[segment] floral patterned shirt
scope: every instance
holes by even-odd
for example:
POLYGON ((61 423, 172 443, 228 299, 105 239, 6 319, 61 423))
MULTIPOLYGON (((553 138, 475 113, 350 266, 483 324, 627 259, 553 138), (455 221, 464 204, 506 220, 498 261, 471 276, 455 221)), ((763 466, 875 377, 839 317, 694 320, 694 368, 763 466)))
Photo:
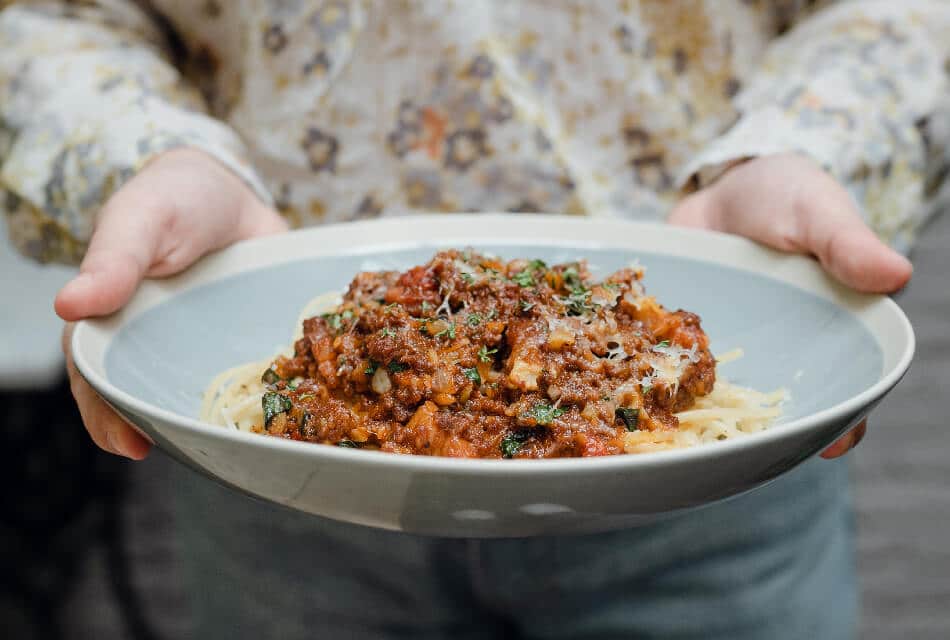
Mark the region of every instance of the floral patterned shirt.
POLYGON ((148 160, 166 149, 187 145, 202 149, 229 167, 296 225, 423 211, 542 211, 661 220, 682 193, 709 183, 734 159, 794 150, 811 156, 850 189, 876 233, 904 251, 927 216, 950 200, 950 11, 950 0, 853 1, 755 0, 116 0, 57 2, 0 2, 0 203, 19 249, 40 260, 75 261, 81 257, 101 204, 148 160))

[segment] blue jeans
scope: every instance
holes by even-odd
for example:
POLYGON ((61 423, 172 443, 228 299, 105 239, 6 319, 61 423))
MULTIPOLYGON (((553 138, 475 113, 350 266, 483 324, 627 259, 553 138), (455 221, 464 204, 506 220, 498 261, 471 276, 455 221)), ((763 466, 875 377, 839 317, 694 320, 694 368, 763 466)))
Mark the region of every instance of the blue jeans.
POLYGON ((425 538, 336 523, 254 501, 179 469, 178 512, 197 637, 238 639, 349 638, 463 639, 494 638, 580 639, 585 638, 820 639, 831 640, 853 638, 857 612, 852 519, 846 463, 814 460, 770 485, 751 494, 641 528, 589 536, 478 541, 425 538))

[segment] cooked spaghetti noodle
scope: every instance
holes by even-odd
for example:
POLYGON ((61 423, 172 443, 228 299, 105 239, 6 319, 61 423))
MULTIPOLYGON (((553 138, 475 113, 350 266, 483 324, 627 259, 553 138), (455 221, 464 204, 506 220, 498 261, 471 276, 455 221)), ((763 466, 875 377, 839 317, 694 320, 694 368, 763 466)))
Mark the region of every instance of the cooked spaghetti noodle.
POLYGON ((345 296, 327 293, 308 302, 295 326, 294 347, 267 359, 231 368, 215 377, 206 391, 200 418, 210 423, 294 439, 399 452, 474 457, 545 457, 646 452, 685 447, 732 438, 767 428, 780 414, 785 391, 763 393, 715 379, 715 367, 743 356, 738 349, 712 359, 695 315, 667 311, 642 292, 642 270, 622 270, 601 284, 590 284, 584 265, 544 267, 544 276, 532 272, 531 287, 549 295, 527 292, 529 265, 524 260, 504 263, 470 253, 442 252, 427 266, 401 274, 359 274, 345 296), (435 276, 437 296, 426 304, 425 293, 426 273, 435 276), (502 283, 482 280, 484 274, 498 273, 502 283), (473 296, 453 298, 463 286, 473 296), (452 369, 462 372, 453 378, 438 372, 452 369), (486 299, 492 301, 495 319, 485 309, 486 299), (599 378, 587 370, 602 364, 599 378), (603 332, 608 334, 601 347, 595 340, 603 332), (391 409, 398 400, 407 407, 391 409), (502 302, 515 296, 512 306, 502 302))

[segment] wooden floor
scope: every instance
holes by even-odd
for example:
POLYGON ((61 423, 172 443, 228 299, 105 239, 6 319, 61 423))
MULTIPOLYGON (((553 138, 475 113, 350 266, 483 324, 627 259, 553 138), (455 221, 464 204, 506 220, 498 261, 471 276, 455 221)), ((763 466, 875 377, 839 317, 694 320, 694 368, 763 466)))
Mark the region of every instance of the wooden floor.
POLYGON ((917 337, 917 356, 908 375, 869 420, 869 432, 853 462, 859 533, 859 565, 863 591, 863 638, 950 638, 950 429, 947 422, 950 415, 950 215, 944 215, 925 230, 913 255, 916 271, 912 284, 898 299, 913 323, 917 337))
MULTIPOLYGON (((852 455, 859 534, 859 567, 863 592, 862 639, 950 638, 950 429, 946 426, 950 408, 950 262, 950 214, 927 228, 914 256, 917 269, 914 282, 898 299, 913 321, 918 336, 918 358, 905 380, 872 417, 870 430, 857 455, 852 455)), ((168 461, 158 455, 135 467, 132 480, 137 499, 126 512, 135 582, 146 603, 145 614, 164 638, 187 637, 188 615, 183 595, 179 592, 180 568, 171 542, 173 534, 165 483, 168 461)), ((70 605, 70 638, 122 638, 121 627, 105 580, 101 549, 90 556, 87 577, 70 605)))

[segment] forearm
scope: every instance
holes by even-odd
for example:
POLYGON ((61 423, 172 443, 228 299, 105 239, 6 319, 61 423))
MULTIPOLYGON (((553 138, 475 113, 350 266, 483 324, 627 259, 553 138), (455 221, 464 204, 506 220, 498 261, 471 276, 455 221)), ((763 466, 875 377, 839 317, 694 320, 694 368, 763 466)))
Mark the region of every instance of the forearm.
POLYGON ((950 2, 848 2, 816 14, 770 46, 760 71, 752 77, 736 101, 742 115, 734 126, 700 153, 681 175, 687 189, 701 187, 716 179, 737 158, 799 152, 812 158, 847 188, 861 208, 866 221, 882 239, 901 250, 908 251, 919 226, 940 204, 941 177, 950 165, 950 132, 941 124, 950 119, 950 104, 943 98, 950 92, 944 62, 950 54, 950 2))
POLYGON ((57 2, 40 5, 12 5, 0 11, 0 50, 5 51, 0 64, 0 181, 13 239, 22 251, 40 260, 74 261, 80 258, 102 204, 148 161, 169 148, 188 146, 204 150, 245 180, 263 200, 270 196, 247 163, 241 142, 235 132, 206 115, 200 95, 186 83, 167 57, 161 34, 133 4, 109 3, 108 8, 92 7, 71 8, 57 2))

